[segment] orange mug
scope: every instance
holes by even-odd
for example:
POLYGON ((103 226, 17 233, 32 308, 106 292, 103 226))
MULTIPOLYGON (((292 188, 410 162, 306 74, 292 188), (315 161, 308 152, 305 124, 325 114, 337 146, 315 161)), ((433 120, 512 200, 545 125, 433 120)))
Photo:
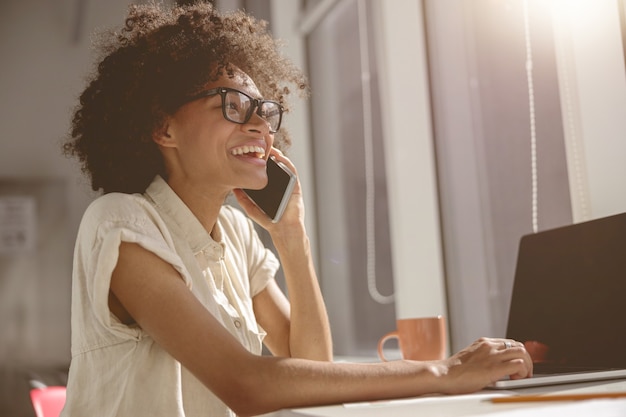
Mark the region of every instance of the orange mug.
POLYGON ((396 319, 397 330, 388 333, 381 338, 378 343, 378 355, 382 361, 389 361, 385 357, 383 352, 385 342, 390 339, 397 338, 398 342, 403 359, 424 361, 431 360, 438 360, 446 358, 447 348, 446 326, 444 316, 434 316, 436 317, 396 319))

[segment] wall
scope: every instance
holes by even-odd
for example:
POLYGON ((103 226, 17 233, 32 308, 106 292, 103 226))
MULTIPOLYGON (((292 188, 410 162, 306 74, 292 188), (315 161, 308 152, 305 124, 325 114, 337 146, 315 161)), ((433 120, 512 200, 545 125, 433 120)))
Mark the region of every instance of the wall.
POLYGON ((37 242, 33 250, 0 254, 0 398, 0 415, 22 416, 33 415, 27 394, 29 377, 38 377, 49 383, 63 383, 65 369, 69 360, 69 323, 71 259, 75 235, 84 209, 93 196, 75 164, 60 154, 60 143, 67 131, 72 110, 91 64, 90 35, 95 28, 121 23, 128 1, 116 0, 101 2, 62 0, 53 1, 38 0, 22 1, 0 1, 0 55, 2 59, 0 70, 1 103, 0 122, 2 133, 0 140, 0 197, 19 195, 33 199, 37 208, 36 222, 37 242))

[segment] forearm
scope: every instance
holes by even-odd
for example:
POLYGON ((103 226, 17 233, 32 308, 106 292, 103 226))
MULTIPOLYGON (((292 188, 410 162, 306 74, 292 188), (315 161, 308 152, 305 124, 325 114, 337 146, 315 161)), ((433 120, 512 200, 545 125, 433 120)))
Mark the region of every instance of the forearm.
POLYGON ((367 364, 318 362, 296 359, 264 358, 259 358, 260 366, 252 366, 247 369, 264 369, 253 374, 247 371, 244 380, 247 385, 238 392, 245 392, 246 397, 234 400, 240 404, 244 403, 252 409, 236 411, 242 415, 271 412, 280 409, 306 406, 411 397, 440 391, 442 370, 446 368, 438 363, 426 363, 398 361, 385 363, 367 364))
POLYGON ((291 309, 290 314, 289 346, 292 357, 321 360, 332 360, 332 341, 328 317, 318 281, 313 264, 309 240, 303 229, 300 233, 295 233, 284 239, 275 239, 275 245, 280 257, 285 276, 291 309))

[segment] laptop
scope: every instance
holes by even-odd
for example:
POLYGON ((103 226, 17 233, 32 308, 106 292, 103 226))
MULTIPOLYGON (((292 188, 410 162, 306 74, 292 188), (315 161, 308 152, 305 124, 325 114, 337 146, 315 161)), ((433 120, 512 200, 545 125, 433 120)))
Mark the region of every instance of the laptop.
POLYGON ((555 384, 626 378, 626 213, 579 223, 523 236, 520 241, 507 327, 506 337, 524 342, 534 362, 534 377, 525 379, 497 381, 491 388, 506 389, 555 384))

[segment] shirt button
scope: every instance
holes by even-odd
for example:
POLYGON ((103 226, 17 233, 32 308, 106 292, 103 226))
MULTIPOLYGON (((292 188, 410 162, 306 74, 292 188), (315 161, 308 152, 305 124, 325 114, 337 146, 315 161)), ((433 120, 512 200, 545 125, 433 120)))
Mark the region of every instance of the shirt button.
POLYGON ((241 328, 241 322, 238 320, 234 320, 234 324, 237 329, 241 328))

